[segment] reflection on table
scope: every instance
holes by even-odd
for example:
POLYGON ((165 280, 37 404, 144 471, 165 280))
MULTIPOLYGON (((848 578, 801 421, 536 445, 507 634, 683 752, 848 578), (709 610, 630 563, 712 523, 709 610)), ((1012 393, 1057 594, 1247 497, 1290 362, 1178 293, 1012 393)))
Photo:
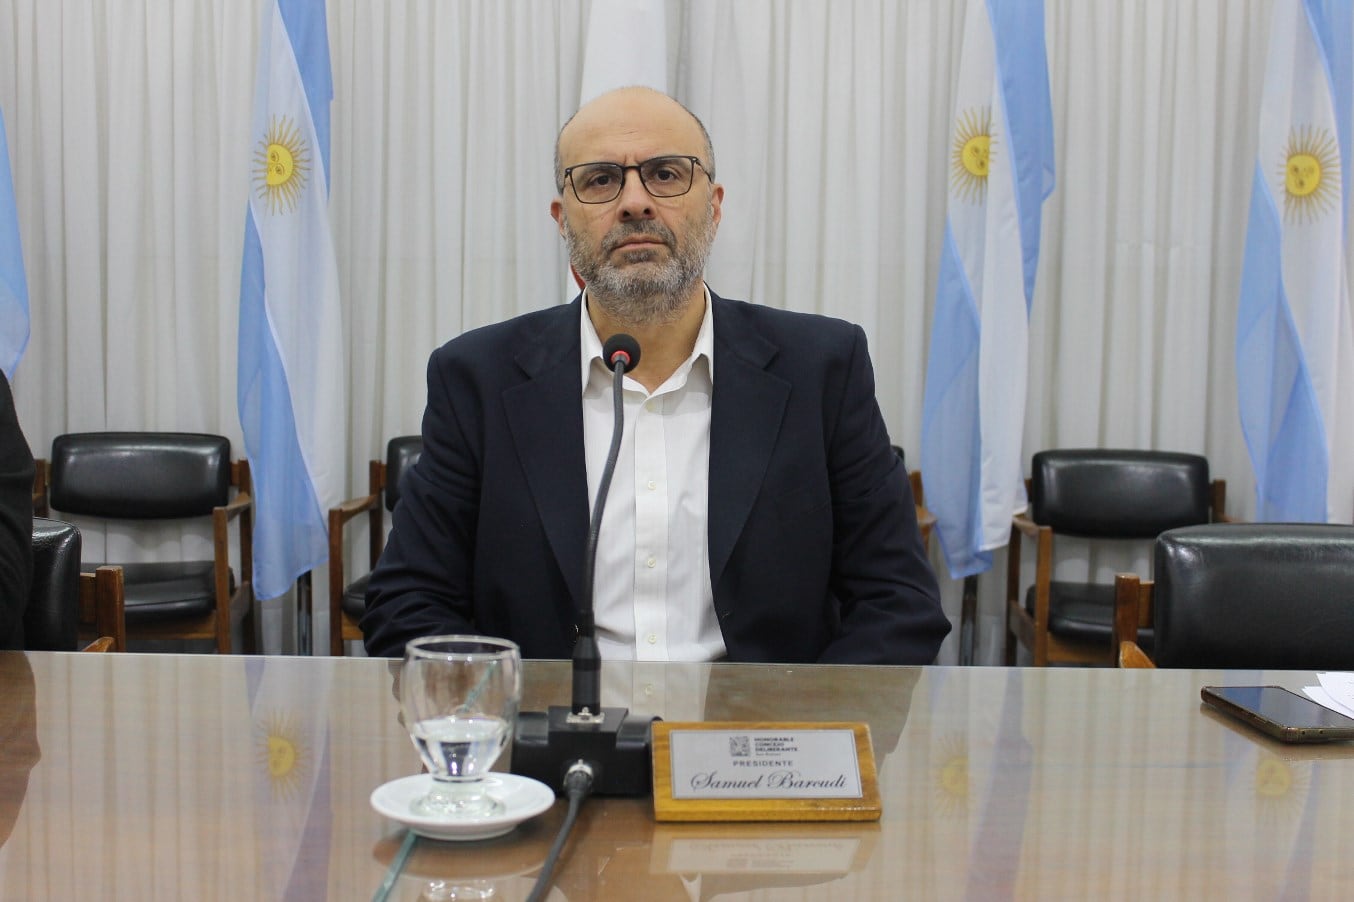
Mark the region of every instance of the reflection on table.
MULTIPOLYGON (((1354 749, 1347 745, 1285 747, 1199 707, 1198 688, 1209 683, 1305 685, 1310 673, 617 664, 605 667, 604 701, 675 720, 859 720, 869 723, 879 768, 884 818, 865 824, 658 824, 648 799, 593 799, 585 808, 557 872, 551 899, 1132 898, 1348 898, 1354 891, 1354 857, 1345 852, 1354 787, 1354 749)), ((398 853, 405 831, 369 808, 368 796, 380 783, 418 770, 418 759, 398 719, 391 663, 364 659, 0 653, 0 898, 369 899, 398 853)), ((500 839, 467 844, 418 841, 396 880, 391 899, 523 898, 565 813, 559 804, 500 839)), ((529 662, 524 708, 568 702, 568 668, 562 662, 529 662)))

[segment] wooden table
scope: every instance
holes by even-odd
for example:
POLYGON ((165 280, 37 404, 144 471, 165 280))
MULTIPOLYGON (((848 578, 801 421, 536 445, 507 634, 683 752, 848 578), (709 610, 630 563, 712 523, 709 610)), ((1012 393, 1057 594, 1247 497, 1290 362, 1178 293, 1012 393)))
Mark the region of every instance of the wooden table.
MULTIPOLYGON (((871 668, 750 665, 606 665, 607 704, 629 694, 633 709, 678 720, 862 720, 869 723, 879 767, 884 818, 865 824, 657 824, 648 799, 590 800, 556 873, 551 899, 1204 899, 1354 899, 1354 746, 1285 747, 1200 708, 1198 689, 1207 683, 1276 683, 1296 688, 1316 681, 1310 673, 971 668, 871 668)), ((382 782, 419 770, 416 755, 398 720, 390 662, 368 659, 0 653, 0 899, 371 899, 397 853, 405 831, 372 811, 367 797, 382 782)), ((391 899, 523 898, 565 811, 561 803, 501 839, 463 845, 419 840, 395 884, 391 899)), ((524 709, 568 702, 567 664, 530 662, 524 709)))

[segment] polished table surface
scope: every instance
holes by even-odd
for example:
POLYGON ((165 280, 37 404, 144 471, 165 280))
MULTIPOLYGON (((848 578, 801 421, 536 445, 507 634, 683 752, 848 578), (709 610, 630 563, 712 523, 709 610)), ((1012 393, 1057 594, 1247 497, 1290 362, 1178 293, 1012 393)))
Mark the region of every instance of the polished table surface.
MULTIPOLYGON (((1200 707, 1200 685, 1274 683, 1297 689, 1316 681, 1308 672, 607 664, 604 701, 675 720, 857 720, 869 723, 880 774, 883 820, 856 824, 671 824, 654 822, 650 799, 593 799, 587 803, 555 875, 549 899, 1354 899, 1354 745, 1283 746, 1200 707)), ((369 807, 374 787, 420 769, 391 692, 396 664, 368 659, 35 653, 0 653, 0 899, 369 899, 391 872, 406 831, 369 807)), ((460 844, 419 839, 394 881, 391 899, 524 898, 565 813, 561 803, 500 839, 460 844)), ((528 662, 523 710, 568 702, 568 668, 561 662, 528 662)))

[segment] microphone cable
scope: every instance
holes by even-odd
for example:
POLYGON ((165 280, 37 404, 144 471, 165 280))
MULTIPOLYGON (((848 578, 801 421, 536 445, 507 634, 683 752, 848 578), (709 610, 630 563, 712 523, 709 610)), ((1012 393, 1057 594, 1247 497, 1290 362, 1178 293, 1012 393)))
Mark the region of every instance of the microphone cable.
POLYGON ((580 759, 572 764, 566 772, 563 784, 569 803, 565 818, 545 859, 535 884, 527 898, 527 902, 539 902, 547 891, 558 859, 581 809, 583 801, 591 794, 594 780, 594 769, 588 762, 580 759))

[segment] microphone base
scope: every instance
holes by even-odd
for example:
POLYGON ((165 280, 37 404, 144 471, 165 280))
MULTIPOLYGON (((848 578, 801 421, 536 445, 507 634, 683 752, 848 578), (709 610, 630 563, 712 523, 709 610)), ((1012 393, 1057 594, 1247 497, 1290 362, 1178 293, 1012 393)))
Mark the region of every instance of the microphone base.
POLYGON ((511 772, 538 780, 563 795, 563 779, 569 766, 579 759, 587 762, 595 772, 593 794, 608 796, 645 796, 651 793, 652 780, 651 757, 651 724, 655 718, 630 717, 626 708, 602 708, 602 723, 569 723, 571 708, 567 706, 551 706, 547 712, 532 711, 519 713, 512 751, 511 772))

